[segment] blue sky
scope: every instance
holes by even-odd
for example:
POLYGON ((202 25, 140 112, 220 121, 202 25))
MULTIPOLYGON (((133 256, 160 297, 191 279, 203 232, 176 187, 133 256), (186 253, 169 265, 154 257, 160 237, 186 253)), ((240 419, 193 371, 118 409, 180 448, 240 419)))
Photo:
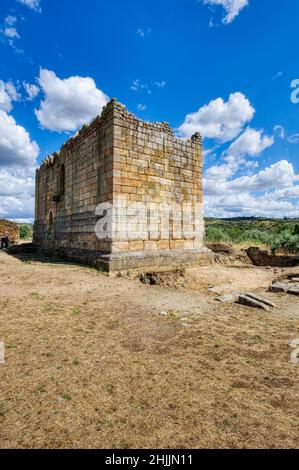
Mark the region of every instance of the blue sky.
POLYGON ((299 77, 298 52, 298 35, 299 1, 293 0, 110 0, 1 0, 0 11, 0 217, 32 221, 34 210, 34 170, 43 158, 54 151, 85 122, 93 118, 110 97, 116 97, 141 119, 169 122, 183 139, 198 130, 203 134, 205 153, 205 215, 225 217, 250 215, 299 217, 299 105, 291 101, 291 82, 299 77))

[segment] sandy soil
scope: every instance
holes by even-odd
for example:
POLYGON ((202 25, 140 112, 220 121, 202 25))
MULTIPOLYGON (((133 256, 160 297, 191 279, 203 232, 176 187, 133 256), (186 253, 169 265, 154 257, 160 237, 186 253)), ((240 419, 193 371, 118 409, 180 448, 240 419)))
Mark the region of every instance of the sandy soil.
POLYGON ((293 448, 299 446, 299 366, 290 362, 290 341, 299 338, 299 324, 298 297, 265 293, 269 299, 274 299, 279 308, 266 312, 234 304, 221 304, 215 301, 216 292, 220 293, 243 290, 263 293, 272 280, 285 271, 281 270, 221 266, 193 269, 186 272, 184 282, 157 286, 144 285, 138 280, 108 277, 92 269, 66 264, 21 260, 0 252, 0 338, 6 345, 6 362, 0 366, 0 448, 23 448, 176 448, 293 448))

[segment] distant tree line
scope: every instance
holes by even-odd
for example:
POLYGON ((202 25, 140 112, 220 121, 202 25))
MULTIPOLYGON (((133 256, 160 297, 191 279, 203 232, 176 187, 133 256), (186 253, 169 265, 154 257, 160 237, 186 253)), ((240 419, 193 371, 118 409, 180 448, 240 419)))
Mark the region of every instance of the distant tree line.
POLYGON ((269 247, 273 253, 276 253, 278 250, 295 254, 299 253, 299 220, 286 219, 280 220, 271 220, 253 219, 246 218, 242 219, 206 219, 206 242, 219 243, 226 243, 234 245, 240 245, 244 244, 254 246, 259 246, 263 245, 269 247))

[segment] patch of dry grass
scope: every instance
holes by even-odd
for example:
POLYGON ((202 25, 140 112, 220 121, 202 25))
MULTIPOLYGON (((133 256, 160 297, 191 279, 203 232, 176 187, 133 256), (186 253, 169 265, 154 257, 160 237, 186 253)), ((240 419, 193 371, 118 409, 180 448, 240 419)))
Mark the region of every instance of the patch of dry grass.
MULTIPOLYGON (((252 283, 255 276, 265 280, 264 270, 214 267, 214 278, 203 268, 188 273, 193 282, 192 289, 144 285, 135 280, 111 279, 90 269, 59 264, 24 263, 1 253, 0 258, 0 339, 6 343, 6 364, 0 366, 0 447, 20 448, 152 448, 202 448, 295 447, 299 446, 298 367, 290 363, 289 340, 299 337, 297 297, 274 296, 279 309, 268 313, 236 305, 220 305, 214 301, 214 294, 207 291, 208 285, 228 285, 231 278, 236 289, 238 274, 241 285, 247 272, 252 283)), ((266 280, 275 274, 270 271, 266 280)))

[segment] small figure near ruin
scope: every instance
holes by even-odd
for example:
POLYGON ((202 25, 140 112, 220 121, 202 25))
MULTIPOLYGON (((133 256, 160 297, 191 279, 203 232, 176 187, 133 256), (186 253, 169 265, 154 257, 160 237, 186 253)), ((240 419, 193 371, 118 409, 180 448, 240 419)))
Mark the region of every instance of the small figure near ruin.
POLYGON ((10 241, 7 235, 5 235, 5 236, 1 238, 1 250, 6 249, 8 249, 10 244, 10 241))

